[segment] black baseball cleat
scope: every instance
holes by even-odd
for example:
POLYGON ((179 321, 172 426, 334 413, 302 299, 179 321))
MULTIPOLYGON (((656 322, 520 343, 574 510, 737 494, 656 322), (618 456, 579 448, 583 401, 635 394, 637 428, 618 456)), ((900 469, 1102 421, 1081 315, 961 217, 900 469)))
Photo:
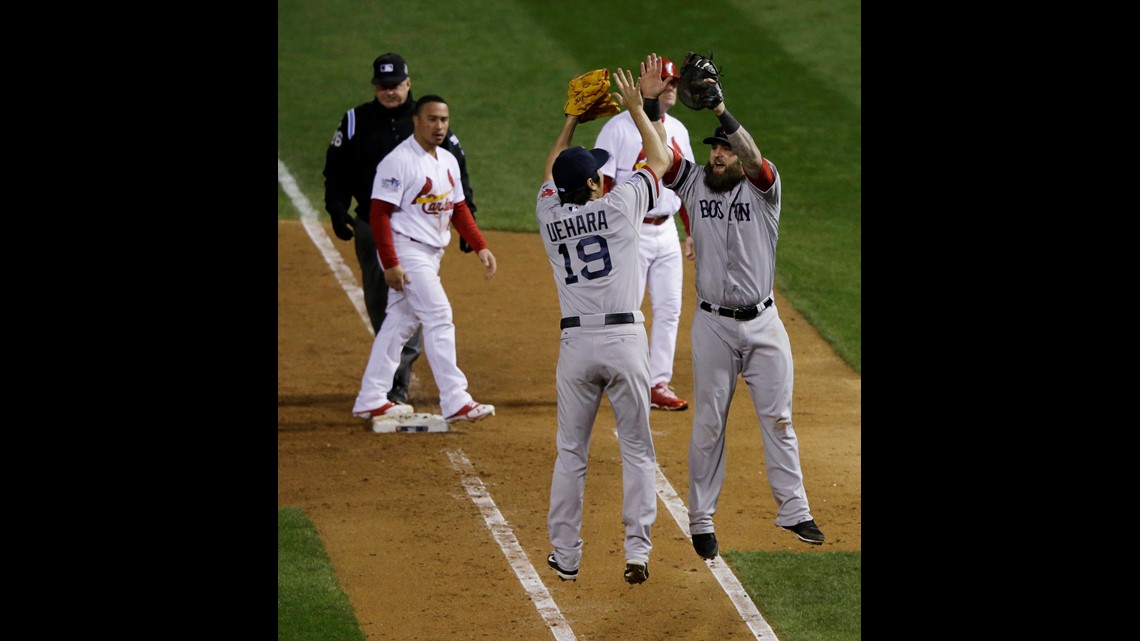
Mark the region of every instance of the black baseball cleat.
POLYGON ((790 526, 779 526, 796 534, 799 539, 810 544, 817 545, 821 545, 825 539, 824 535, 815 523, 813 519, 790 526))
POLYGON ((692 540, 694 548, 698 555, 707 560, 714 559, 718 554, 718 545, 715 533, 696 534, 692 536, 692 540))
POLYGON ((624 576, 626 582, 632 584, 639 584, 645 582, 649 577, 648 565, 647 562, 627 561, 624 576))
POLYGON ((549 567, 555 571, 559 578, 563 581, 569 580, 576 581, 578 570, 563 570, 558 564, 555 558, 554 552, 550 552, 547 559, 549 567))

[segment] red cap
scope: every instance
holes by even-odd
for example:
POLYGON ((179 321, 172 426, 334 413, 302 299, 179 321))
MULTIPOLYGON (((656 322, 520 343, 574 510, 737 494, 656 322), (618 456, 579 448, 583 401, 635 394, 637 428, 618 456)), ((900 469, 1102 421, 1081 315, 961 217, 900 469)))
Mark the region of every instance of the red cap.
POLYGON ((680 75, 673 62, 666 58, 661 58, 662 64, 662 72, 661 79, 667 79, 672 78, 679 79, 680 75))

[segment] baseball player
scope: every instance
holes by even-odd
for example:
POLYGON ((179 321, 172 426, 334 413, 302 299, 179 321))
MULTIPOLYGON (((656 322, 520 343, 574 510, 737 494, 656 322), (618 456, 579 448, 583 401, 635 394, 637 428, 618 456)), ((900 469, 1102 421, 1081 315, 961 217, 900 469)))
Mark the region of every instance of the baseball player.
MULTIPOLYGON (((360 267, 365 303, 374 334, 378 332, 383 321, 387 305, 388 289, 376 252, 369 220, 371 193, 377 165, 397 144, 411 136, 413 129, 412 115, 415 103, 406 61, 399 54, 387 53, 375 58, 371 84, 376 98, 346 111, 327 149, 323 174, 325 178, 325 206, 337 237, 343 240, 355 239, 355 249, 360 267), (356 217, 349 216, 348 211, 354 197, 356 217)), ((404 347, 389 395, 395 401, 406 402, 413 364, 423 351, 422 330, 418 330, 404 347)), ((456 156, 459 164, 465 202, 473 215, 477 210, 467 170, 465 153, 455 133, 448 131, 442 146, 456 156)), ((471 248, 461 239, 460 250, 470 252, 471 248)))
MULTIPOLYGON (((615 417, 622 459, 625 580, 635 585, 649 577, 648 562, 652 546, 650 530, 656 518, 655 452, 650 431, 648 343, 639 304, 643 286, 638 265, 641 221, 661 196, 658 177, 670 158, 643 107, 642 97, 630 71, 618 69, 614 76, 622 99, 644 141, 646 164, 603 197, 603 179, 599 171, 610 155, 604 150, 569 146, 580 117, 569 113, 546 161, 544 179, 537 196, 536 218, 561 302, 561 341, 556 373, 558 405, 557 456, 552 477, 547 531, 553 548, 547 563, 562 580, 576 580, 582 554, 581 529, 589 442, 603 393, 609 397, 615 417)), ((659 60, 654 68, 642 63, 642 73, 660 74, 659 60)))
POLYGON ((376 336, 352 413, 359 418, 413 414, 412 406, 395 402, 388 397, 394 372, 399 364, 401 348, 421 324, 425 335, 424 346, 440 396, 441 413, 449 421, 477 421, 495 414, 494 406, 477 403, 467 391, 468 381, 456 362, 455 333, 451 305, 439 277, 440 261, 451 240, 449 225, 453 224, 476 252, 486 269, 486 279, 495 275, 497 264, 467 207, 459 181, 460 171, 456 157, 441 146, 447 135, 450 119, 448 103, 438 95, 426 95, 415 102, 413 135, 394 148, 378 165, 371 200, 371 230, 390 291, 385 320, 376 336))
MULTIPOLYGON (((739 374, 748 386, 760 425, 767 477, 778 508, 775 524, 791 531, 808 544, 822 544, 825 538, 812 517, 804 486, 796 433, 792 424, 793 362, 789 339, 773 299, 776 251, 781 210, 781 178, 773 162, 763 157, 749 132, 727 111, 717 69, 709 59, 690 52, 682 68, 680 98, 691 109, 711 108, 721 124, 703 143, 710 146, 708 162, 702 167, 673 151, 673 160, 662 181, 680 196, 690 214, 691 235, 695 244, 697 304, 691 331, 694 395, 693 425, 688 456, 689 470, 688 512, 694 550, 704 559, 716 558, 718 547, 713 521, 725 474, 726 421, 739 374)), ((655 86, 645 86, 646 95, 654 95, 655 86)))
MULTIPOLYGON (((639 272, 639 289, 643 297, 647 284, 653 310, 649 357, 651 380, 651 408, 669 411, 686 410, 688 402, 676 396, 670 384, 682 303, 683 265, 679 238, 673 216, 679 209, 688 231, 688 222, 681 201, 670 189, 661 188, 662 194, 656 205, 642 221, 639 272)), ((610 152, 610 158, 601 169, 607 194, 616 185, 624 182, 646 161, 641 140, 630 113, 626 111, 615 116, 606 122, 597 136, 595 146, 610 152)), ((694 160, 687 127, 679 120, 666 114, 677 101, 676 89, 679 72, 671 60, 662 57, 662 76, 667 79, 666 88, 658 98, 659 109, 667 137, 667 144, 687 159, 694 160)), ((691 241, 687 241, 687 257, 692 260, 691 241)))

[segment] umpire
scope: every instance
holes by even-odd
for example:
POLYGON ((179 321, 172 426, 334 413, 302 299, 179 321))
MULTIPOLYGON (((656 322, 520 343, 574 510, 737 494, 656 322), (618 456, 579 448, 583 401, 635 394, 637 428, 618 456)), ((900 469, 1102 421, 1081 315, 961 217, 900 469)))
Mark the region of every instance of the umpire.
MULTIPOLYGON (((325 208, 330 216, 335 235, 342 240, 355 239, 355 250, 360 265, 365 302, 374 334, 378 333, 386 314, 388 291, 369 224, 370 205, 375 171, 380 161, 402 141, 412 135, 415 100, 411 92, 411 81, 405 60, 397 53, 385 53, 374 60, 372 82, 375 98, 346 111, 328 147, 323 174, 325 178, 325 208), (355 217, 348 215, 352 199, 356 200, 355 217)), ((395 374, 389 400, 406 404, 412 366, 423 350, 422 326, 403 347, 400 366, 395 374)), ((457 136, 449 129, 442 146, 458 159, 465 200, 473 215, 476 211, 464 153, 457 136)), ((461 238, 460 249, 466 253, 472 250, 461 238)))

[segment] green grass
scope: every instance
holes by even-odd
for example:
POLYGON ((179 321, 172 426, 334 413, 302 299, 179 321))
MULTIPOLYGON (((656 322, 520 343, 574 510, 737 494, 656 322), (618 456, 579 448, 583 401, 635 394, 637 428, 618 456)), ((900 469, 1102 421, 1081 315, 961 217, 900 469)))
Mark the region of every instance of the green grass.
POLYGON ((746 553, 726 550, 721 556, 731 568, 779 639, 783 641, 859 641, 861 632, 861 552, 837 552, 808 554, 783 552, 763 553, 746 553))
POLYGON ((365 637, 360 628, 351 604, 337 583, 325 549, 313 525, 300 510, 290 508, 278 508, 278 641, 364 641, 365 637))

